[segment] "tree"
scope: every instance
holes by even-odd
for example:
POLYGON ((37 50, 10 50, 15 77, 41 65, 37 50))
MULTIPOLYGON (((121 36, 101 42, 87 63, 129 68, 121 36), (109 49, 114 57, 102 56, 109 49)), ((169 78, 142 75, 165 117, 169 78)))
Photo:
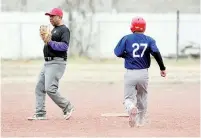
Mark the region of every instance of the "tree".
POLYGON ((64 10, 64 11, 68 12, 68 14, 69 28, 71 32, 70 47, 70 55, 73 56, 75 55, 89 57, 89 50, 93 48, 95 45, 94 39, 93 39, 96 34, 94 33, 93 32, 93 25, 92 20, 93 22, 93 16, 95 13, 95 5, 94 0, 65 0, 65 1, 61 6, 64 10))

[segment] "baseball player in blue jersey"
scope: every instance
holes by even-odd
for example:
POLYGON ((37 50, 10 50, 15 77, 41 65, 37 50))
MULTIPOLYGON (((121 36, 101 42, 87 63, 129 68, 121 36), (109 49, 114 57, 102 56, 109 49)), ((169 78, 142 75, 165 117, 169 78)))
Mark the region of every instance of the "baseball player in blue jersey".
POLYGON ((127 69, 124 76, 124 103, 127 113, 128 111, 129 117, 129 123, 130 127, 139 126, 143 126, 145 122, 145 116, 147 109, 147 101, 148 73, 148 69, 150 66, 151 59, 150 58, 150 54, 154 57, 158 64, 160 68, 160 73, 162 77, 166 77, 166 69, 163 63, 163 61, 155 40, 149 36, 145 35, 144 33, 146 29, 146 23, 144 19, 140 17, 137 17, 132 20, 130 30, 131 28, 132 33, 125 36, 120 40, 114 50, 114 52, 117 57, 124 58, 125 60, 125 68, 127 69))

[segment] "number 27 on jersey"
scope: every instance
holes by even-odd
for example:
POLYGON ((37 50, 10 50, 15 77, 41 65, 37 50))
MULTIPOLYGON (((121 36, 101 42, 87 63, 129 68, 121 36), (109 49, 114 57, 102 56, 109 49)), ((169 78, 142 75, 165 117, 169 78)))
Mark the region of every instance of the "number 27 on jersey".
POLYGON ((133 57, 143 57, 144 54, 147 48, 148 44, 146 43, 139 43, 141 44, 137 43, 133 43, 132 46, 134 48, 133 51, 133 57), (142 46, 143 48, 143 49, 141 53, 139 53, 139 50, 142 46))

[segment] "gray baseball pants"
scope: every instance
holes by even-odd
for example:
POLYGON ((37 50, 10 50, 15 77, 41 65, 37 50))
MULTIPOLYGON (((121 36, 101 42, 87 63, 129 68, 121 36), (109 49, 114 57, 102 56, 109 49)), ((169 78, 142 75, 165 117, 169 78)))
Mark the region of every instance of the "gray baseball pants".
POLYGON ((36 103, 36 114, 42 115, 46 115, 45 105, 45 101, 46 93, 47 93, 49 97, 53 100, 55 104, 59 106, 62 110, 64 112, 66 112, 70 106, 71 105, 70 101, 65 98, 61 96, 58 90, 59 84, 59 82, 63 75, 65 71, 66 65, 66 60, 65 62, 62 58, 58 58, 51 61, 46 61, 40 73, 37 84, 35 89, 36 103))
POLYGON ((147 96, 148 78, 148 70, 146 69, 141 69, 139 70, 126 70, 124 77, 124 104, 127 112, 129 113, 129 112, 133 107, 137 107, 138 109, 139 115, 138 113, 140 119, 144 118, 147 111, 147 96))

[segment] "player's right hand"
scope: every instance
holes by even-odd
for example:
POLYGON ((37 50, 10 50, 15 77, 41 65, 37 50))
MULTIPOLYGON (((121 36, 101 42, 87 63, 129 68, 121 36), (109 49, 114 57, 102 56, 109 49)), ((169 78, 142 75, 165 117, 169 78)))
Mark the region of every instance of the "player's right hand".
POLYGON ((164 70, 163 69, 160 73, 162 77, 166 77, 166 71, 164 70))

